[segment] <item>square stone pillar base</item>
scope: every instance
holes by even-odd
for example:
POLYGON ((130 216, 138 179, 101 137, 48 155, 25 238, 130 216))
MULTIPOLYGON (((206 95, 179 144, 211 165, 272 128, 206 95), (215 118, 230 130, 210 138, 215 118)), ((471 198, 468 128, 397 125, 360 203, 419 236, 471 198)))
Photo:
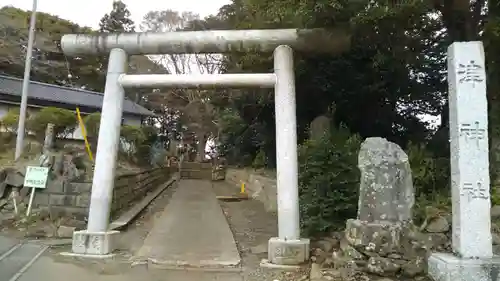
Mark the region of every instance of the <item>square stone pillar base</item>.
POLYGON ((99 258, 107 258, 113 256, 113 252, 116 248, 114 241, 119 231, 95 232, 91 232, 87 230, 80 231, 75 231, 73 234, 72 249, 72 253, 63 253, 63 255, 77 256, 99 258))
POLYGON ((489 259, 466 259, 457 257, 451 254, 435 253, 429 257, 428 264, 428 275, 435 281, 495 281, 500 280, 500 257, 497 256, 489 259))
POLYGON ((274 237, 269 240, 268 245, 268 262, 272 264, 279 265, 299 265, 309 261, 310 251, 310 239, 288 240, 283 240, 277 237, 274 237))

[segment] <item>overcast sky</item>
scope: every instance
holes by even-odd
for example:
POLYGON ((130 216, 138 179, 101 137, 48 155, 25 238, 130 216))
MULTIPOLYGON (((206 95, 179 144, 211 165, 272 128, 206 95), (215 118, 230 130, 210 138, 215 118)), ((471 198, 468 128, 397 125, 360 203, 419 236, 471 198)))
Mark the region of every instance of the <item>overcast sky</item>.
MULTIPOLYGON (((38 11, 49 13, 74 22, 80 25, 96 28, 102 16, 111 10, 113 0, 85 0, 81 1, 71 0, 38 0, 38 11)), ((138 25, 141 21, 143 15, 152 10, 163 10, 170 9, 181 12, 186 11, 191 11, 196 13, 203 17, 217 13, 220 7, 230 2, 230 0, 123 0, 127 5, 132 14, 132 18, 138 25)), ((31 10, 33 1, 31 0, 0 0, 0 7, 8 5, 27 10, 31 10)))

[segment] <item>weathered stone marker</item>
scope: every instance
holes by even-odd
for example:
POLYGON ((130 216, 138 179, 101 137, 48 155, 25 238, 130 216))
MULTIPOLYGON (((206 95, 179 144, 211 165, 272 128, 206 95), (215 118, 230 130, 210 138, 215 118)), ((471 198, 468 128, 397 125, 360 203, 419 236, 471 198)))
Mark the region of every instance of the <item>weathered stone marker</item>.
POLYGON ((361 146, 358 158, 358 164, 361 174, 360 193, 358 211, 358 218, 360 221, 373 222, 410 222, 412 217, 411 212, 414 202, 414 192, 410 165, 406 154, 397 144, 390 142, 383 138, 373 137, 365 140, 361 146))
POLYGON ((448 49, 448 75, 449 89, 451 176, 453 224, 453 248, 456 255, 434 254, 429 258, 429 274, 436 281, 469 281, 498 280, 498 268, 500 260, 492 258, 492 244, 490 210, 490 194, 488 142, 488 123, 486 89, 486 78, 484 54, 482 42, 455 42, 448 49))
POLYGON ((424 274, 425 270, 427 251, 435 242, 418 233, 412 222, 412 209, 414 202, 414 190, 408 156, 399 145, 382 138, 367 138, 361 146, 358 158, 358 165, 361 175, 358 215, 357 219, 351 219, 347 221, 344 239, 340 243, 340 251, 332 255, 334 265, 339 266, 349 260, 350 267, 361 273, 387 277, 410 278, 424 274))
POLYGON ((45 133, 44 146, 43 145, 44 152, 49 151, 53 148, 55 139, 54 128, 54 124, 51 123, 47 124, 47 125, 45 133))

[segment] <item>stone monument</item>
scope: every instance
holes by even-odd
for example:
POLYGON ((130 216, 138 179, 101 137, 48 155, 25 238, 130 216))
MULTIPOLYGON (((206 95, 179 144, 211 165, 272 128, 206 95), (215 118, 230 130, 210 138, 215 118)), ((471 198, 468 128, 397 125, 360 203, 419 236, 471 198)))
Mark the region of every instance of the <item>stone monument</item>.
POLYGON ((45 135, 43 148, 44 152, 44 153, 51 150, 54 146, 55 137, 54 130, 54 124, 50 123, 48 124, 47 125, 45 135))
POLYGON ((384 277, 400 276, 411 277, 423 274, 426 266, 425 259, 430 241, 418 233, 412 222, 412 209, 414 202, 414 191, 411 170, 408 157, 401 147, 382 138, 368 138, 363 142, 358 157, 358 165, 361 175, 358 215, 357 219, 349 219, 346 225, 345 236, 340 243, 341 252, 333 254, 335 266, 341 266, 347 259, 351 263, 349 267, 357 271, 371 274, 375 276, 384 277))
POLYGON ((410 165, 407 154, 396 144, 388 141, 382 138, 367 138, 362 145, 358 157, 358 164, 361 174, 360 191, 358 207, 358 219, 362 221, 373 222, 379 222, 383 221, 394 222, 406 222, 411 221, 412 215, 411 211, 414 203, 414 192, 410 165))
POLYGON ((309 138, 315 140, 319 140, 326 135, 330 133, 332 125, 332 120, 326 116, 324 115, 320 115, 315 118, 310 124, 309 133, 309 138))
POLYGON ((452 231, 452 243, 454 254, 448 254, 436 253, 431 255, 428 262, 430 277, 437 281, 474 281, 499 280, 500 259, 492 257, 492 244, 490 210, 490 194, 488 140, 488 123, 486 89, 486 78, 484 52, 482 42, 455 42, 448 49, 448 72, 450 123, 450 138, 452 205, 453 226, 452 231))

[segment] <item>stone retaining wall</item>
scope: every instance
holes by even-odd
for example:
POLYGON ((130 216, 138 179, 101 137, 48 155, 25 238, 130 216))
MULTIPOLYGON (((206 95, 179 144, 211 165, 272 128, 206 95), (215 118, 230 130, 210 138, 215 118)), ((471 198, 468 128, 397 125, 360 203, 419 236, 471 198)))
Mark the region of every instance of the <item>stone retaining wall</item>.
MULTIPOLYGON (((34 207, 41 208, 46 208, 71 214, 87 216, 90 202, 90 195, 92 186, 92 182, 70 182, 59 180, 49 180, 46 189, 41 190, 37 189, 34 201, 34 207)), ((112 215, 116 214, 119 210, 127 207, 133 202, 141 198, 148 192, 169 179, 171 175, 171 169, 161 167, 135 173, 123 174, 116 177, 115 182, 115 187, 113 191, 113 200, 111 208, 112 215)))
POLYGON ((245 183, 245 187, 246 191, 252 198, 262 202, 264 204, 266 211, 273 212, 277 211, 277 186, 276 179, 271 177, 262 175, 250 169, 239 169, 227 168, 225 178, 227 182, 239 189, 241 184, 241 182, 245 183))
POLYGON ((133 202, 145 196, 145 194, 171 178, 171 169, 167 167, 161 167, 136 173, 122 174, 115 179, 115 186, 113 192, 113 200, 111 209, 111 213, 113 214, 121 209, 126 208, 133 202))

